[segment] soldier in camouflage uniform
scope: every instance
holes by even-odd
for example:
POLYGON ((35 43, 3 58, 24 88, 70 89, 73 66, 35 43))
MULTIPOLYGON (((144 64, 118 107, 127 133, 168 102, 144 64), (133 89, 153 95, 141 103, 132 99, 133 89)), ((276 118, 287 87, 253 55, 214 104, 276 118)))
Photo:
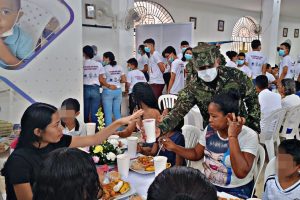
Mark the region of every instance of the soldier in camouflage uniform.
MULTIPOLYGON (((191 66, 194 66, 192 65, 187 64, 186 69, 187 72, 186 83, 188 83, 193 80, 197 78, 197 70, 191 66)), ((225 57, 221 54, 220 49, 220 45, 216 45, 216 51, 218 59, 217 63, 219 63, 219 65, 225 66, 226 62, 226 61, 225 57)), ((205 43, 199 43, 199 45, 205 45, 205 43)))
POLYGON ((208 106, 213 96, 219 93, 228 91, 234 89, 239 91, 241 98, 240 111, 239 115, 246 118, 246 125, 259 132, 260 111, 258 101, 258 97, 251 80, 238 69, 220 66, 214 69, 215 60, 219 58, 218 49, 214 46, 204 43, 200 43, 197 47, 193 49, 193 60, 188 65, 197 71, 196 75, 202 72, 206 73, 208 69, 212 69, 215 71, 215 75, 211 81, 206 81, 205 83, 203 76, 199 75, 188 83, 184 89, 179 93, 178 98, 173 109, 163 120, 158 126, 164 134, 174 129, 194 105, 198 106, 203 117, 204 127, 208 125, 209 116, 208 111, 208 106))

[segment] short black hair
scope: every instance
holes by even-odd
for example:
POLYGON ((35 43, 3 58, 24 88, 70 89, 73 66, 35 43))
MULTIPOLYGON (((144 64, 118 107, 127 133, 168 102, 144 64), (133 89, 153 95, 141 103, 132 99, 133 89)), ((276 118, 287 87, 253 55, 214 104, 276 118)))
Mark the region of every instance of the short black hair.
POLYGON ((246 57, 245 53, 241 52, 237 55, 240 56, 246 57))
POLYGON ((61 108, 65 109, 66 110, 74 110, 75 112, 79 112, 80 110, 80 103, 78 102, 79 101, 73 98, 69 98, 65 100, 64 100, 61 106, 61 108))
POLYGON ((87 45, 83 47, 83 52, 88 58, 92 59, 94 56, 94 51, 92 47, 88 45, 87 45))
POLYGON ((155 45, 155 41, 151 38, 147 39, 144 41, 144 44, 151 44, 155 45))
POLYGON ((252 49, 256 49, 260 47, 258 46, 261 46, 261 44, 260 40, 253 40, 251 43, 251 47, 252 49))
POLYGON ((263 75, 258 75, 260 76, 257 76, 255 80, 255 84, 258 88, 262 90, 263 89, 269 88, 268 87, 268 80, 267 76, 263 75))
POLYGON ((274 67, 272 67, 272 69, 279 68, 279 67, 276 63, 274 67))
POLYGON ((168 46, 163 52, 165 58, 165 54, 169 54, 174 53, 172 54, 177 55, 176 52, 175 48, 171 46, 168 46))
POLYGON ((295 161, 297 165, 300 165, 300 141, 296 139, 288 139, 290 140, 285 140, 281 142, 278 148, 282 150, 287 154, 291 155, 292 156, 294 161, 295 161))
POLYGON ((138 67, 138 63, 136 59, 134 58, 130 58, 127 62, 128 64, 132 64, 133 65, 137 68, 138 67))
POLYGON ((211 102, 212 103, 214 103, 218 105, 220 111, 225 115, 226 115, 229 113, 234 113, 238 116, 239 115, 240 105, 240 101, 241 97, 239 91, 237 90, 231 90, 229 91, 223 92, 214 96, 211 102))
POLYGON ((271 66, 268 62, 266 65, 266 69, 272 68, 271 67, 271 66))
POLYGON ((295 82, 294 80, 289 78, 290 79, 283 79, 281 82, 281 83, 284 88, 284 94, 287 95, 291 95, 296 93, 296 89, 295 82))
POLYGON ((186 167, 176 166, 165 170, 158 175, 150 186, 148 190, 147 200, 196 200, 200 199, 211 200, 217 200, 217 193, 216 189, 212 183, 210 183, 208 179, 197 169, 186 167))
POLYGON ((233 51, 227 51, 226 54, 229 58, 230 60, 234 57, 238 55, 237 52, 233 51))
POLYGON ((189 45, 189 42, 185 41, 182 41, 181 44, 181 46, 188 45, 189 45))
POLYGON ((288 49, 289 53, 290 52, 291 48, 291 45, 289 43, 285 42, 280 44, 284 46, 288 49))
POLYGON ((33 200, 38 200, 71 199, 75 200, 78 199, 87 199, 91 200, 93 199, 97 199, 98 192, 102 192, 96 167, 91 156, 87 153, 76 148, 62 148, 54 150, 50 153, 42 163, 40 172, 38 176, 35 184, 33 188, 33 200))

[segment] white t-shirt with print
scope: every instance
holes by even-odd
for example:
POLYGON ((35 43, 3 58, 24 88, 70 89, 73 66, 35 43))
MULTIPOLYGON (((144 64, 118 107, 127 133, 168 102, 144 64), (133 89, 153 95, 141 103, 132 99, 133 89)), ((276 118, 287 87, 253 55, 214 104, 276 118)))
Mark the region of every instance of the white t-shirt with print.
POLYGON ((103 68, 105 68, 105 72, 106 82, 111 85, 115 85, 117 88, 121 88, 121 82, 120 84, 121 76, 125 74, 124 73, 122 67, 118 65, 113 66, 109 65, 107 65, 103 68))
POLYGON ((133 93, 132 92, 132 90, 135 84, 141 82, 147 82, 147 81, 144 75, 140 70, 136 69, 136 70, 129 71, 127 75, 127 83, 131 84, 130 85, 129 90, 129 94, 133 93))
POLYGON ((276 175, 272 175, 270 176, 269 176, 265 184, 265 189, 263 195, 262 200, 300 200, 300 180, 293 185, 288 188, 284 189, 282 188, 276 175))
POLYGON ((252 79, 254 79, 258 76, 262 74, 262 66, 265 64, 267 64, 267 58, 262 52, 258 51, 253 51, 246 54, 246 62, 248 63, 248 67, 251 69, 252 73, 252 79))
POLYGON ((102 64, 96 61, 91 59, 88 59, 83 62, 83 84, 86 85, 99 85, 100 87, 99 76, 100 74, 104 74, 105 72, 104 68, 103 68, 102 64))
POLYGON ((237 68, 237 64, 234 62, 230 60, 230 61, 227 62, 225 66, 230 67, 237 68))
POLYGON ((79 128, 76 132, 75 127, 71 130, 70 130, 65 126, 63 130, 63 134, 73 136, 86 136, 87 134, 87 129, 85 124, 81 122, 77 122, 79 123, 79 128))
POLYGON ((149 63, 149 76, 150 78, 149 83, 152 84, 164 84, 163 74, 158 66, 158 63, 163 63, 163 60, 159 53, 156 51, 155 50, 151 56, 150 54, 149 63))
MULTIPOLYGON (((253 165, 250 171, 246 177, 240 180, 235 174, 232 168, 230 158, 229 140, 221 138, 221 137, 217 131, 214 131, 209 124, 199 138, 199 144, 205 147, 204 156, 204 173, 206 177, 210 180, 210 182, 217 186, 225 188, 234 188, 242 186, 247 184, 253 180, 255 166, 256 166, 254 159, 253 165)), ((242 130, 238 136, 238 141, 241 151, 249 153, 257 157, 258 149, 258 137, 256 132, 247 126, 243 126, 242 130)))
POLYGON ((295 74, 295 63, 293 59, 292 59, 290 55, 286 55, 286 57, 285 55, 280 63, 279 71, 279 75, 280 77, 283 71, 283 69, 286 65, 288 68, 288 70, 286 76, 285 75, 284 79, 288 79, 289 78, 293 79, 295 74))
POLYGON ((293 107, 291 106, 296 106, 300 105, 300 97, 298 95, 292 94, 290 95, 288 95, 282 99, 282 107, 284 108, 293 107))
POLYGON ((171 89, 170 90, 170 94, 172 94, 177 95, 179 91, 181 91, 184 87, 184 66, 185 68, 183 61, 179 59, 176 59, 172 62, 171 67, 171 73, 175 73, 175 80, 171 89))
POLYGON ((137 60, 138 62, 138 68, 139 70, 143 70, 145 65, 147 64, 148 66, 148 61, 149 59, 147 55, 145 54, 143 55, 139 55, 137 60))
POLYGON ((252 72, 250 68, 248 66, 244 65, 242 67, 238 67, 238 69, 242 71, 242 73, 243 71, 245 75, 246 74, 250 79, 252 76, 252 72))

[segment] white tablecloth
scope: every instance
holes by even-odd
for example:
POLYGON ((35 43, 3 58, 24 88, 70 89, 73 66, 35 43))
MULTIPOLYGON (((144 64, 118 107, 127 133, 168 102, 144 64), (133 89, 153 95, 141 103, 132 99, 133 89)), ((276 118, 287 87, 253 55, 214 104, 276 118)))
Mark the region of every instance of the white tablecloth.
POLYGON ((142 196, 145 197, 147 196, 147 193, 148 189, 154 180, 155 179, 155 175, 154 173, 145 175, 136 173, 137 172, 130 171, 128 176, 127 181, 129 181, 132 186, 137 193, 142 196))

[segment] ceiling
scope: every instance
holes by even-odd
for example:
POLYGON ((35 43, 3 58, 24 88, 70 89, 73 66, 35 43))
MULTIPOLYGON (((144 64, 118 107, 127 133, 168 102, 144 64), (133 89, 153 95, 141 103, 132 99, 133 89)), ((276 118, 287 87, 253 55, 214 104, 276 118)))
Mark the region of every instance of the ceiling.
MULTIPOLYGON (((256 12, 260 12, 261 10, 261 1, 264 1, 262 0, 190 0, 188 1, 198 2, 216 5, 226 7, 234 8, 239 9, 252 11, 256 12)), ((300 0, 281 0, 281 15, 283 16, 296 18, 300 18, 300 14, 299 10, 300 4, 300 0)))

